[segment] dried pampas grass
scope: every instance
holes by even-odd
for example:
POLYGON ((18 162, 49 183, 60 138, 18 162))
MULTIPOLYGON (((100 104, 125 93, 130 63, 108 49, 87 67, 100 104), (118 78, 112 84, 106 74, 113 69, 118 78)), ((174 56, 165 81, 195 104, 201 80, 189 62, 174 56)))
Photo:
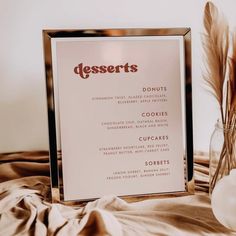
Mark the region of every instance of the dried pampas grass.
POLYGON ((232 56, 229 61, 229 85, 228 90, 229 94, 228 103, 229 110, 228 112, 229 122, 235 122, 236 110, 236 32, 234 32, 232 36, 232 56))
POLYGON ((214 95, 218 102, 220 106, 222 118, 224 121, 223 110, 224 96, 223 92, 224 88, 224 83, 226 79, 227 61, 229 45, 229 41, 228 36, 229 32, 228 25, 225 18, 219 15, 217 8, 210 2, 208 2, 205 7, 204 16, 204 23, 205 31, 203 43, 204 50, 205 50, 207 66, 207 73, 204 78, 208 85, 212 94, 214 95))
POLYGON ((224 16, 220 14, 218 10, 212 2, 206 2, 204 13, 204 22, 205 32, 203 36, 203 45, 206 61, 206 72, 204 76, 204 81, 206 82, 208 90, 212 93, 218 102, 220 111, 222 124, 224 129, 224 142, 217 167, 212 179, 210 181, 210 188, 213 189, 218 179, 224 175, 228 175, 232 168, 236 168, 235 153, 236 126, 236 32, 232 36, 232 40, 230 37, 228 24, 224 16), (232 50, 232 55, 230 55, 230 49, 232 50), (232 47, 230 48, 230 42, 232 43, 232 47))

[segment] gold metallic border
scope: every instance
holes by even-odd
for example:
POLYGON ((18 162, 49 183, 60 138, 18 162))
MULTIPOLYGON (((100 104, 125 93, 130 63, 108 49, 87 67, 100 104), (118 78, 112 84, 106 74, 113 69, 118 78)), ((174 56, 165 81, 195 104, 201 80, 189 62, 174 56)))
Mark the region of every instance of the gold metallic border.
POLYGON ((62 202, 70 205, 79 204, 83 204, 90 200, 94 200, 95 199, 68 201, 64 201, 63 192, 62 172, 61 167, 63 161, 61 157, 60 152, 57 147, 57 132, 59 132, 56 128, 56 120, 55 99, 54 94, 52 62, 53 62, 52 54, 51 41, 54 38, 77 37, 123 37, 142 36, 140 37, 149 36, 183 36, 184 41, 185 61, 185 106, 186 114, 185 118, 186 124, 186 141, 185 174, 186 191, 182 192, 144 194, 128 196, 122 196, 122 198, 128 201, 135 201, 153 198, 161 197, 185 195, 194 193, 193 156, 193 142, 192 119, 192 91, 191 82, 192 78, 191 73, 191 28, 161 28, 157 29, 149 28, 144 28, 136 29, 131 28, 129 29, 82 29, 78 30, 71 29, 43 30, 44 55, 45 67, 46 83, 47 97, 48 119, 49 144, 50 164, 52 202, 62 202))

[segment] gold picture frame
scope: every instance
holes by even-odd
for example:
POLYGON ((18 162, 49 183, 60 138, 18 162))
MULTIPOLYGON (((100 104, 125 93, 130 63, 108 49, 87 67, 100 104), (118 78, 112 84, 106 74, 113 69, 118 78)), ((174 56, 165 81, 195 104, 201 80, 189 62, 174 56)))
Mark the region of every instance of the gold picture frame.
MULTIPOLYGON (((191 86, 191 28, 162 28, 160 29, 105 29, 57 30, 43 30, 43 37, 47 95, 50 165, 52 196, 52 201, 62 201, 66 203, 76 202, 81 203, 101 197, 105 194, 114 194, 124 198, 137 199, 167 195, 174 195, 194 193, 193 165, 192 101, 191 86), (99 177, 108 169, 115 165, 124 166, 126 161, 117 162, 113 157, 119 157, 123 156, 116 152, 108 154, 99 150, 110 150, 109 147, 125 148, 125 141, 121 143, 121 136, 125 139, 131 134, 128 127, 110 126, 105 122, 105 115, 98 119, 91 109, 99 109, 105 111, 120 109, 121 105, 117 105, 119 100, 115 98, 123 95, 117 88, 126 87, 126 81, 122 78, 127 78, 129 87, 140 83, 138 78, 146 79, 145 75, 149 69, 153 72, 146 78, 158 77, 156 81, 153 79, 147 83, 152 85, 158 82, 163 86, 165 80, 161 77, 176 77, 178 89, 173 90, 169 82, 166 90, 177 94, 175 98, 165 92, 161 94, 167 97, 165 105, 160 99, 161 107, 158 111, 146 112, 147 116, 168 116, 164 119, 158 118, 154 121, 153 117, 149 121, 162 123, 159 129, 156 124, 153 129, 135 125, 139 119, 132 113, 133 126, 131 125, 132 134, 137 135, 137 130, 141 130, 141 140, 144 144, 137 147, 138 142, 133 142, 132 161, 139 160, 149 155, 148 146, 144 141, 149 138, 148 142, 159 138, 160 143, 168 146, 166 150, 155 149, 154 154, 150 154, 151 160, 143 161, 148 166, 144 167, 136 167, 129 169, 112 169, 110 176, 106 175, 103 179, 99 177), (76 121, 70 120, 78 108, 78 113, 87 112, 88 117, 84 116, 81 121, 87 128, 86 135, 91 136, 94 131, 100 137, 109 140, 110 146, 95 140, 91 140, 90 147, 82 148, 89 143, 91 138, 83 140, 83 126, 76 127, 76 121), (182 120, 175 125, 181 129, 180 144, 172 144, 164 139, 170 139, 175 130, 173 123, 176 119, 175 115, 170 115, 175 99, 179 98, 179 106, 176 110, 182 120), (145 177, 144 171, 147 167, 154 172, 163 171, 163 175, 169 173, 170 177, 161 179, 167 186, 160 191, 153 187, 147 190, 148 183, 158 183, 158 177, 145 177), (93 167, 93 172, 87 173, 82 170, 88 168, 88 163, 84 164, 90 157, 92 152, 95 156, 93 160, 99 169, 99 158, 103 163, 98 172, 93 167), (166 55, 165 50, 172 55, 171 46, 175 41, 177 46, 173 47, 173 57, 176 62, 169 62, 172 56, 164 56, 168 62, 174 69, 169 69, 158 54, 159 50, 166 55), (88 87, 86 80, 91 84, 96 83, 97 88, 101 90, 100 94, 92 90, 91 94, 83 93, 88 87), (106 107, 101 95, 114 98, 115 102, 106 107), (113 131, 112 135, 108 129, 123 129, 126 135, 120 136, 113 131), (158 132, 160 131, 169 135, 154 136, 144 136, 148 132, 158 132), (121 179, 133 172, 138 171, 133 185, 131 178, 121 179), (78 150, 75 158, 72 153, 80 144, 84 156, 81 160, 80 150, 78 150), (81 178, 85 178, 79 184, 80 175, 74 169, 73 162, 80 167, 81 178), (128 60, 138 61, 141 65, 128 65, 128 60), (77 100, 76 106, 67 100, 67 96, 77 100), (175 151, 180 153, 179 160, 172 157, 175 151), (117 65, 104 66, 105 62, 113 61, 117 65), (155 71, 155 67, 162 68, 165 74, 159 74, 161 70, 155 71), (157 165, 170 165, 165 170, 157 165), (97 63, 96 66, 88 66, 88 62, 97 63), (179 170, 181 177, 174 170, 174 165, 179 170), (93 181, 89 178, 96 172, 96 176, 93 181), (112 86, 108 94, 104 88, 112 86), (83 191, 74 190, 80 185, 83 191), (91 104, 91 100, 96 101, 96 106, 91 104), (76 144, 75 137, 82 141, 76 144), (134 75, 137 70, 141 71, 139 75, 134 75), (109 75, 110 80, 105 74, 104 68, 109 75), (88 103, 88 110, 82 103, 88 103), (141 157, 138 153, 139 149, 143 152, 141 157), (112 191, 108 191, 112 182, 112 191), (79 94, 85 94, 77 97, 77 90, 79 94), (94 187, 100 185, 99 190, 94 187), (104 163, 108 165, 103 169, 104 163), (122 187, 126 189, 123 194, 122 187), (66 72, 69 67, 71 72, 66 72), (78 61, 77 65, 73 57, 78 61), (101 79, 95 79, 95 75, 101 79), (110 155, 110 159, 104 155, 110 155), (157 159, 163 156, 163 160, 157 159), (174 162, 172 166, 168 162, 174 162), (68 62, 72 64, 67 67, 68 62), (76 133, 70 136, 77 129, 76 133), (89 180, 86 187, 86 180, 89 180), (66 82, 68 78, 68 88, 66 82), (141 54, 145 55, 144 59, 141 54)), ((124 110, 119 110, 120 118, 115 121, 116 114, 109 119, 114 123, 123 120, 122 114, 126 114, 135 107, 130 103, 124 110)), ((140 97, 144 95, 140 92, 134 100, 136 112, 140 112, 145 107, 135 103, 141 103, 140 97)), ((150 100, 150 109, 159 105, 158 101, 150 100)), ((157 86, 152 95, 157 97, 157 86)), ((130 93, 134 95, 137 90, 131 89, 130 93)), ((127 90, 126 103, 131 101, 127 99, 129 90, 127 90)), ((127 146, 132 146, 128 138, 127 146)), ((145 109, 149 106, 148 101, 144 99, 147 103, 145 109)), ((126 159, 130 158, 128 152, 126 159)), ((157 189, 162 189, 160 185, 157 189)))

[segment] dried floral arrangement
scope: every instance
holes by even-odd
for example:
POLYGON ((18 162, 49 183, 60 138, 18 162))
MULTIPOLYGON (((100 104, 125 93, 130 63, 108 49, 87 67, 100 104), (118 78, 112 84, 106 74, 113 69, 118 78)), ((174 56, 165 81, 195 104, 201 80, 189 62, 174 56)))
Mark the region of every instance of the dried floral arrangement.
POLYGON ((205 32, 203 36, 203 47, 205 54, 207 68, 204 76, 204 80, 206 83, 209 90, 215 97, 219 106, 221 116, 220 118, 224 131, 224 141, 218 164, 216 170, 210 183, 210 185, 213 189, 218 179, 225 175, 228 175, 231 169, 236 168, 235 154, 236 126, 236 33, 230 33, 228 24, 224 16, 220 14, 218 10, 214 4, 210 2, 206 3, 204 13, 204 22, 205 32))

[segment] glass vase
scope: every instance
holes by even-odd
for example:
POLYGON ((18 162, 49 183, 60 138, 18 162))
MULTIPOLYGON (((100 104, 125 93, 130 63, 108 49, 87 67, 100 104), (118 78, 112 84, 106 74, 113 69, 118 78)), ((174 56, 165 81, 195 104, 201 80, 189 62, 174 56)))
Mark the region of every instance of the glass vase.
POLYGON ((212 134, 210 142, 209 156, 210 160, 209 167, 209 194, 211 195, 212 192, 216 184, 220 179, 229 174, 232 169, 236 168, 236 161, 235 157, 236 151, 236 141, 235 143, 236 134, 235 127, 230 125, 222 125, 222 123, 218 120, 215 126, 215 128, 212 134))

